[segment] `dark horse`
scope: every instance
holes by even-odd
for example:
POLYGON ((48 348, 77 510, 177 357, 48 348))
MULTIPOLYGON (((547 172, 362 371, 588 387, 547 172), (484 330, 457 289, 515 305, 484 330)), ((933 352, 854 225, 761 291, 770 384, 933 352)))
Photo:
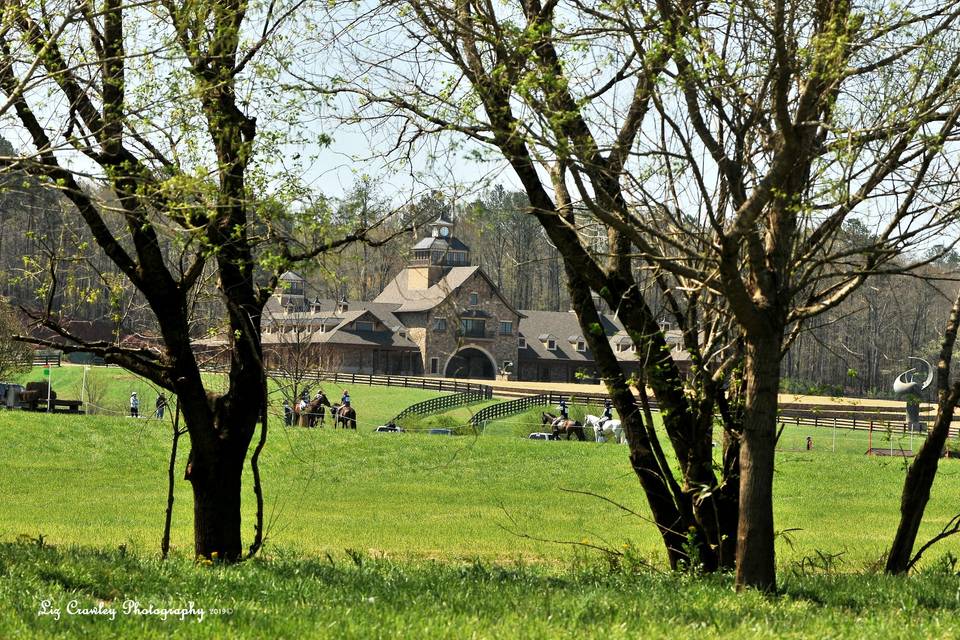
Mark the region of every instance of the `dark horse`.
POLYGON ((331 407, 331 403, 321 390, 318 395, 310 402, 307 405, 300 414, 299 419, 299 425, 305 427, 315 427, 318 423, 323 426, 325 418, 325 411, 324 407, 331 407))
POLYGON ((334 421, 334 428, 340 426, 345 429, 349 428, 355 430, 357 427, 356 412, 352 406, 338 404, 332 406, 331 411, 334 421))
POLYGON ((550 424, 553 428, 553 435, 555 439, 559 439, 561 435, 566 435, 566 439, 570 440, 572 435, 576 435, 577 439, 585 442, 586 438, 583 426, 580 422, 572 420, 561 420, 557 423, 557 416, 546 412, 541 413, 542 425, 550 424))

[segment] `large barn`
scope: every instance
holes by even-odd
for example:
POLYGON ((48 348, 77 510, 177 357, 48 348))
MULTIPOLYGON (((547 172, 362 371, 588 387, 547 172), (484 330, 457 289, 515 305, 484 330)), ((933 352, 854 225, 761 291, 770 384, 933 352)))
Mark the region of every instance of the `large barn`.
MULTIPOLYGON (((412 260, 371 303, 325 300, 312 296, 305 278, 291 271, 283 275, 281 287, 267 305, 264 346, 269 358, 276 360, 304 355, 318 367, 358 373, 494 379, 499 377, 522 380, 566 382, 596 379, 595 363, 574 313, 515 309, 480 267, 471 264, 470 248, 454 236, 454 223, 443 216, 431 225, 430 234, 415 245, 412 260)), ((631 340, 615 316, 604 313, 602 325, 615 354, 628 370, 639 367, 631 340)), ((681 348, 679 331, 666 332, 675 359, 685 367, 688 357, 681 348)))

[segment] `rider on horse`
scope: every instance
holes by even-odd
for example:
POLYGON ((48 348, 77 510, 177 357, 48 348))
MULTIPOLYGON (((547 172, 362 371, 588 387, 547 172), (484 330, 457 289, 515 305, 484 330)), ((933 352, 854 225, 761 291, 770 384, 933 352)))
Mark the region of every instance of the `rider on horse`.
POLYGON ((613 409, 612 402, 609 398, 605 400, 605 406, 603 414, 602 414, 598 423, 601 427, 608 421, 613 419, 612 412, 613 409))
POLYGON ((559 415, 554 422, 552 426, 557 428, 563 424, 564 422, 569 421, 569 415, 567 402, 563 399, 561 399, 558 404, 558 409, 559 415))

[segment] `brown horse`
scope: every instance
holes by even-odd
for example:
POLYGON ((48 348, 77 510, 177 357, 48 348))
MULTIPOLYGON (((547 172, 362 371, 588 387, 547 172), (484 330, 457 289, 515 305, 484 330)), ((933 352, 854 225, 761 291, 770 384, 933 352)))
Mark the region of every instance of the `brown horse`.
POLYGON ((338 404, 333 405, 331 409, 331 413, 334 419, 334 427, 335 429, 338 425, 345 429, 349 428, 355 430, 357 426, 356 412, 352 406, 338 404))
POLYGON ((325 412, 324 407, 331 407, 329 400, 322 391, 299 413, 299 426, 306 427, 315 427, 318 423, 323 426, 325 418, 325 412))
POLYGON ((557 421, 558 417, 550 413, 544 412, 541 414, 542 424, 546 425, 548 424, 553 427, 553 435, 555 439, 559 439, 561 435, 566 435, 566 439, 570 440, 573 435, 576 435, 577 439, 585 442, 586 438, 583 426, 580 422, 568 419, 557 421))

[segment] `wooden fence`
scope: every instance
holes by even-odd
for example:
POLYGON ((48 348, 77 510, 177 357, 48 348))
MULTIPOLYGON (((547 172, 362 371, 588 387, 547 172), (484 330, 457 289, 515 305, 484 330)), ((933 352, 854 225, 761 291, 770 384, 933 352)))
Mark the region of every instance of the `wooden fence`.
MULTIPOLYGON (((839 429, 907 432, 903 407, 894 405, 869 405, 857 400, 841 401, 814 404, 782 402, 779 407, 778 422, 786 425, 821 427, 835 427, 839 429)), ((481 392, 488 398, 495 393, 490 386, 474 383, 466 383, 453 379, 329 372, 312 372, 303 377, 312 380, 328 380, 335 383, 377 385, 411 388, 457 393, 481 392)), ((602 405, 609 396, 605 394, 551 393, 539 394, 534 382, 529 388, 512 388, 508 395, 520 395, 519 399, 486 407, 470 419, 474 426, 510 415, 522 412, 533 406, 545 406, 557 403, 562 398, 574 405, 602 405)), ((928 409, 921 416, 921 420, 930 426, 935 418, 934 409, 928 409)), ((951 436, 956 437, 960 434, 960 415, 958 413, 950 430, 951 436)), ((651 410, 658 411, 656 399, 650 396, 651 410)), ((497 395, 507 395, 503 390, 496 390, 497 395)), ((222 367, 209 367, 208 370, 222 370, 222 367)))
MULTIPOLYGON (((471 425, 475 427, 482 426, 487 422, 522 412, 536 406, 554 406, 564 399, 573 408, 579 405, 586 406, 602 406, 609 397, 602 394, 584 394, 552 393, 540 394, 522 397, 518 399, 492 405, 481 410, 471 418, 471 425)), ((655 409, 655 403, 651 400, 651 407, 655 409)))
MULTIPOLYGON (((905 420, 905 410, 894 406, 878 406, 830 404, 817 405, 781 403, 777 422, 782 424, 798 426, 823 427, 852 430, 881 431, 899 433, 908 433, 908 425, 905 420)), ((931 411, 920 415, 921 421, 925 423, 929 429, 937 416, 931 411)), ((960 415, 954 419, 949 432, 952 437, 957 437, 960 432, 960 415)))
POLYGON ((505 402, 494 404, 479 411, 471 417, 470 424, 474 427, 482 427, 487 422, 525 411, 533 406, 546 406, 553 400, 559 401, 561 396, 557 394, 540 394, 538 395, 528 396, 505 402))
POLYGON ((58 351, 56 352, 48 352, 38 351, 33 354, 32 366, 37 367, 48 367, 55 366, 60 367, 61 363, 62 353, 58 351))
MULTIPOLYGON (((308 371, 300 374, 301 378, 305 380, 342 384, 398 387, 456 393, 465 393, 470 392, 486 394, 487 398, 492 397, 493 389, 488 385, 464 382, 456 379, 432 378, 408 376, 374 375, 369 374, 315 371, 308 371)), ((224 373, 228 371, 229 366, 220 364, 207 364, 202 367, 203 371, 224 373)), ((274 369, 268 371, 268 375, 284 376, 284 372, 274 369)))
POLYGON ((489 399, 492 397, 492 389, 488 386, 485 390, 477 391, 470 391, 452 395, 433 398, 417 403, 406 408, 390 421, 395 423, 405 417, 413 415, 424 415, 489 399))

